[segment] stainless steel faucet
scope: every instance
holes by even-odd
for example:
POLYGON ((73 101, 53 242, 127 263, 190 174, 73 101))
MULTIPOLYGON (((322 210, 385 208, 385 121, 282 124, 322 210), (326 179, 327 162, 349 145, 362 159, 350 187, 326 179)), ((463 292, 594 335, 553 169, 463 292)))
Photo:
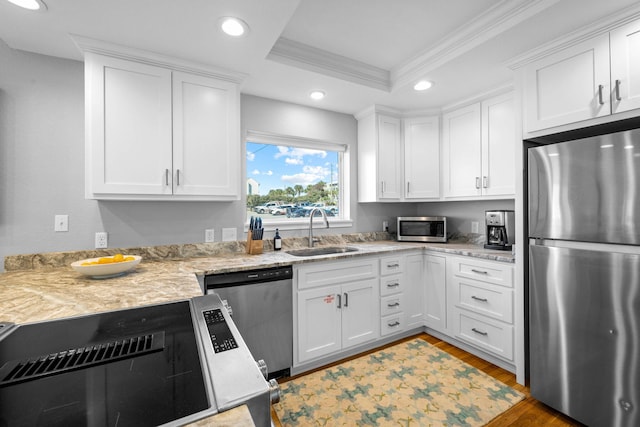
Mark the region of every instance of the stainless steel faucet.
POLYGON ((310 214, 309 233, 309 247, 311 248, 318 239, 314 239, 313 236, 313 219, 316 211, 320 211, 322 216, 324 219, 326 226, 326 228, 329 228, 329 223, 325 210, 321 208, 317 207, 316 207, 311 210, 310 214))

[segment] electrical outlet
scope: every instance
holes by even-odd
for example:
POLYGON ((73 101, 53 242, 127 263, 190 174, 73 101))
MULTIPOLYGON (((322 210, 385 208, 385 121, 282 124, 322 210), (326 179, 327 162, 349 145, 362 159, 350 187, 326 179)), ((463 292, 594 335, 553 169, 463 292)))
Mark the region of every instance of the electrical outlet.
POLYGON ((471 232, 476 234, 479 233, 479 222, 477 221, 472 221, 471 224, 471 232))
POLYGON ((382 231, 388 232, 389 230, 389 222, 385 220, 384 222, 383 220, 382 227, 382 231))
POLYGON ((68 215, 55 215, 54 220, 54 231, 57 232, 67 232, 68 230, 68 215))
POLYGON ((108 247, 108 233, 106 232, 96 232, 95 235, 95 248, 98 249, 103 249, 108 247))
POLYGON ((214 234, 214 229, 205 229, 205 243, 209 243, 214 242, 215 232, 214 234))

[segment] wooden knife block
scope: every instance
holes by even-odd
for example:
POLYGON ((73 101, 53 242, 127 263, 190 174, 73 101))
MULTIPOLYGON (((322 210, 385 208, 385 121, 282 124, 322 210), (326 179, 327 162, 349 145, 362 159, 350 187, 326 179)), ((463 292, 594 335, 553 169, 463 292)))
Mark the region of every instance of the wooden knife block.
POLYGON ((251 230, 249 230, 247 234, 246 253, 251 255, 262 254, 263 252, 263 240, 253 240, 251 230))

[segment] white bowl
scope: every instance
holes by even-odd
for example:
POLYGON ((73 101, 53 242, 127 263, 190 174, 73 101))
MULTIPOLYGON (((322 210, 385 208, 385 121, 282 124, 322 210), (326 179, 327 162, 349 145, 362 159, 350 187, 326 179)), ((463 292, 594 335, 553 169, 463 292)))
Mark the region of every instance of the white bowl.
POLYGON ((71 266, 74 270, 84 275, 99 279, 114 277, 121 275, 133 268, 140 263, 142 257, 134 255, 124 255, 124 257, 130 256, 134 258, 134 260, 106 264, 82 265, 83 263, 90 262, 96 262, 101 258, 95 258, 80 260, 72 263, 71 266))

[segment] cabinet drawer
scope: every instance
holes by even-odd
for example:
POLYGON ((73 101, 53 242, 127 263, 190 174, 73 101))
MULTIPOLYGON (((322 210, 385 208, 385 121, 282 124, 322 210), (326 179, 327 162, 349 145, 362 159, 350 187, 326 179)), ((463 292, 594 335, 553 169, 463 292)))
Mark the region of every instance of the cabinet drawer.
POLYGON ((456 333, 456 337, 465 341, 481 349, 505 359, 509 360, 513 360, 513 326, 491 321, 490 319, 468 313, 461 310, 457 310, 456 333))
POLYGON ((513 266, 508 264, 498 262, 484 261, 468 258, 452 258, 453 270, 453 274, 456 276, 469 278, 508 287, 513 287, 513 266))
POLYGON ((368 259, 353 261, 336 261, 317 263, 302 266, 294 267, 294 274, 298 289, 305 289, 336 284, 341 284, 355 281, 364 280, 377 277, 378 273, 378 258, 370 258, 368 259))
POLYGON ((457 296, 456 306, 509 323, 513 323, 513 290, 501 287, 464 279, 455 279, 455 284, 457 287, 457 296))
POLYGON ((394 276, 382 277, 380 280, 380 295, 383 296, 394 294, 402 292, 404 287, 403 281, 401 275, 394 276))
POLYGON ((387 275, 392 274, 399 273, 403 271, 403 257, 399 256, 392 257, 385 257, 381 258, 381 275, 387 275))
POLYGON ((383 317, 381 320, 380 330, 381 332, 381 336, 383 336, 403 331, 405 327, 405 321, 403 313, 397 313, 399 314, 383 317))
POLYGON ((381 316, 384 316, 392 314, 397 313, 403 310, 403 294, 395 294, 389 296, 383 297, 379 300, 381 305, 380 310, 381 316))

